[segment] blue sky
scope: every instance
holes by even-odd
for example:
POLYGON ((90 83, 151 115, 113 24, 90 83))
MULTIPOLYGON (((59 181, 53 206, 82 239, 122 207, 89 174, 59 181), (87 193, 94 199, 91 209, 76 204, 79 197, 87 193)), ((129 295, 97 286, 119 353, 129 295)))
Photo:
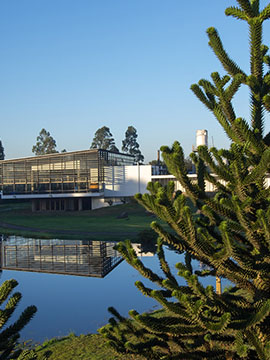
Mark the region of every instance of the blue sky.
MULTIPOLYGON (((212 25, 217 28, 230 55, 247 71, 249 66, 248 51, 248 30, 246 24, 224 15, 225 8, 236 4, 236 0, 197 0, 193 1, 165 0, 1 0, 0 5, 0 108, 1 127, 0 136, 3 143, 7 159, 33 155, 31 151, 41 128, 48 130, 56 141, 59 150, 65 148, 69 151, 88 149, 96 130, 105 125, 109 127, 116 141, 116 145, 120 148, 127 128, 130 124, 138 130, 138 141, 147 161, 155 159, 157 151, 161 145, 171 145, 175 139, 180 141, 187 156, 191 151, 191 147, 195 142, 196 129, 209 129, 209 143, 219 147, 229 146, 225 134, 214 118, 195 97, 189 86, 202 78, 209 78, 212 71, 223 71, 209 46, 205 30, 212 25)), ((249 119, 248 91, 243 88, 234 102, 239 115, 249 119)), ((265 25, 264 42, 269 46, 270 34, 269 23, 265 25)), ((265 6, 269 1, 261 1, 261 6, 265 6)))

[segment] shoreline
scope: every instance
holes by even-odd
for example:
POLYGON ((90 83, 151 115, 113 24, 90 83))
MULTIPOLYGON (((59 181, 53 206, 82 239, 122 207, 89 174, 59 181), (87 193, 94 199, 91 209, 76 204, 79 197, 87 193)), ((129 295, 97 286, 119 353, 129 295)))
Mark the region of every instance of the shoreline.
POLYGON ((31 213, 30 203, 24 203, 0 204, 0 232, 4 235, 13 235, 37 238, 51 238, 68 239, 95 240, 118 241, 129 239, 134 241, 140 232, 150 227, 150 223, 154 220, 152 216, 150 217, 142 207, 136 203, 129 203, 112 207, 108 207, 90 211, 80 212, 49 212, 31 213))
POLYGON ((97 238, 104 237, 104 238, 111 237, 115 238, 116 237, 130 237, 134 238, 134 232, 118 232, 120 233, 105 231, 84 231, 76 230, 44 229, 25 226, 12 224, 0 221, 0 230, 3 235, 9 235, 18 233, 18 236, 26 236, 26 234, 31 234, 36 235, 36 237, 45 237, 49 236, 51 237, 55 237, 54 235, 58 235, 56 237, 60 237, 64 239, 68 239, 71 237, 83 237, 83 239, 97 238))

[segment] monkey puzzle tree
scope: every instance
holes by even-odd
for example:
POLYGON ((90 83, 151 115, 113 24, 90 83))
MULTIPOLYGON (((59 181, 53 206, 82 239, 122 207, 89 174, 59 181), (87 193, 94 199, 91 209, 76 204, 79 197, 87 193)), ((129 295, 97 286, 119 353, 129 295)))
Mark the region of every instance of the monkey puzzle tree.
POLYGON ((109 309, 114 316, 108 325, 100 330, 119 353, 138 353, 149 359, 270 359, 270 188, 265 184, 270 171, 270 133, 264 134, 264 112, 270 112, 270 60, 267 47, 262 44, 262 26, 264 21, 270 18, 270 3, 260 12, 259 0, 237 0, 239 7, 228 7, 225 14, 247 22, 250 36, 250 74, 245 73, 227 54, 216 30, 212 27, 207 30, 210 46, 220 61, 227 74, 223 76, 216 72, 211 74, 212 81, 203 79, 190 87, 202 103, 212 112, 231 140, 230 148, 218 150, 214 147, 209 150, 204 146, 198 147, 197 153, 190 154, 198 172, 196 185, 189 179, 185 165, 183 151, 179 143, 175 142, 172 147, 162 147, 163 157, 169 170, 183 186, 185 193, 175 192, 173 182, 163 188, 159 183, 150 183, 148 189, 150 193, 136 196, 137 200, 149 211, 154 213, 169 225, 170 231, 155 221, 150 225, 159 235, 157 252, 163 276, 156 274, 138 259, 129 242, 121 243, 116 247, 127 261, 145 277, 160 287, 155 291, 138 281, 136 286, 146 295, 156 299, 166 311, 156 314, 139 314, 134 310, 130 311, 131 320, 121 317, 115 309, 109 309), (232 101, 240 86, 247 86, 250 91, 250 123, 235 114, 232 101), (185 255, 185 261, 177 264, 179 278, 173 274, 165 258, 163 246, 168 244, 185 255), (228 279, 232 286, 218 295, 210 285, 205 287, 201 279, 213 276, 228 279), (205 190, 206 180, 216 187, 215 197, 209 196, 205 190), (189 204, 190 199, 199 211, 193 213, 189 204), (207 266, 203 269, 195 270, 198 262, 207 266))
POLYGON ((12 292, 18 284, 16 280, 12 279, 10 280, 6 280, 0 287, 0 305, 4 307, 3 309, 0 309, 0 359, 2 360, 19 358, 20 359, 30 359, 34 358, 34 354, 30 351, 25 352, 15 351, 15 348, 19 337, 19 333, 24 327, 32 318, 36 311, 37 310, 35 306, 29 306, 22 312, 17 321, 12 324, 10 322, 10 318, 12 315, 21 299, 21 294, 18 292, 12 294, 12 292))

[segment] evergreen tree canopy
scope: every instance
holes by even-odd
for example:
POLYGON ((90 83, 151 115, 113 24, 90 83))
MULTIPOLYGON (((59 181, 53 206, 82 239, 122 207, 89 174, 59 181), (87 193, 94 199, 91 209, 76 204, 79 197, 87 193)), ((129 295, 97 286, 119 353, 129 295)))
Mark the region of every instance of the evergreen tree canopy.
POLYGON ((109 309, 114 316, 105 327, 99 330, 119 353, 143 355, 147 359, 199 359, 233 359, 270 360, 270 189, 265 182, 270 172, 270 133, 264 134, 264 113, 270 112, 270 58, 267 47, 262 43, 262 26, 264 21, 270 18, 270 3, 261 11, 259 0, 237 0, 238 5, 227 8, 225 14, 247 22, 250 36, 250 74, 245 73, 226 52, 216 29, 208 28, 209 44, 227 73, 224 77, 217 72, 211 73, 211 81, 203 79, 190 87, 198 98, 214 115, 231 141, 230 149, 219 149, 200 146, 191 156, 197 172, 197 183, 192 182, 187 173, 183 151, 179 143, 175 142, 172 147, 161 147, 163 158, 169 170, 183 186, 185 193, 175 191, 173 182, 163 187, 158 182, 148 184, 149 194, 137 195, 137 200, 149 211, 153 212, 169 226, 170 230, 156 221, 150 225, 159 235, 157 253, 163 275, 157 274, 145 266, 137 256, 129 242, 120 243, 116 247, 128 262, 146 278, 152 281, 158 289, 154 290, 137 280, 136 285, 142 293, 153 298, 163 307, 164 311, 156 314, 140 314, 134 310, 130 311, 131 320, 124 318, 113 308, 109 309), (240 86, 248 86, 250 93, 250 123, 235 114, 232 101, 240 86), (175 276, 166 260, 164 247, 168 245, 184 255, 176 265, 179 274, 175 276), (223 291, 215 291, 210 283, 215 277, 228 280, 232 286, 223 291), (209 196, 205 189, 206 180, 216 187, 215 197, 209 196), (201 270, 198 266, 199 262, 204 266, 201 270))
POLYGON ((4 152, 4 148, 2 144, 2 142, 0 139, 0 160, 4 160, 5 156, 4 152))
POLYGON ((165 162, 161 160, 152 160, 147 164, 155 166, 161 165, 159 166, 165 166, 165 162))
POLYGON ((36 155, 43 155, 48 154, 55 153, 59 152, 56 149, 56 142, 50 134, 51 133, 47 131, 43 128, 38 135, 36 145, 35 144, 32 148, 32 152, 36 155))
POLYGON ((131 155, 135 157, 135 161, 141 163, 144 161, 144 157, 141 153, 137 139, 138 136, 137 131, 133 126, 129 126, 125 134, 125 138, 122 142, 122 151, 131 155))
POLYGON ((116 152, 120 152, 119 151, 115 144, 115 141, 111 133, 109 128, 105 126, 102 126, 104 127, 98 129, 95 133, 90 149, 102 149, 116 152))
POLYGON ((13 290, 18 284, 16 280, 10 279, 12 280, 6 280, 0 287, 0 306, 5 307, 0 310, 0 359, 3 360, 13 359, 28 360, 36 358, 32 351, 27 351, 22 353, 19 351, 14 351, 19 337, 19 333, 24 327, 32 318, 37 310, 35 306, 29 306, 22 312, 17 321, 12 324, 10 323, 10 319, 17 306, 21 299, 21 294, 18 292, 12 294, 13 290))

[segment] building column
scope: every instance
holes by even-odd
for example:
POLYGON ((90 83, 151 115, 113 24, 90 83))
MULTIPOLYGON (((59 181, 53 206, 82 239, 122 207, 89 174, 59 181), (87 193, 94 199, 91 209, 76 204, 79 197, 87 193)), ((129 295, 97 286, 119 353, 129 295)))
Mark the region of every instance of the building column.
POLYGON ((32 199, 31 203, 32 207, 32 212, 36 212, 37 210, 37 202, 36 204, 37 200, 33 199, 32 199))
POLYGON ((83 209, 83 200, 84 199, 80 198, 78 200, 78 211, 82 211, 83 209))
POLYGON ((42 199, 40 201, 40 210, 42 211, 46 211, 46 200, 42 199))

